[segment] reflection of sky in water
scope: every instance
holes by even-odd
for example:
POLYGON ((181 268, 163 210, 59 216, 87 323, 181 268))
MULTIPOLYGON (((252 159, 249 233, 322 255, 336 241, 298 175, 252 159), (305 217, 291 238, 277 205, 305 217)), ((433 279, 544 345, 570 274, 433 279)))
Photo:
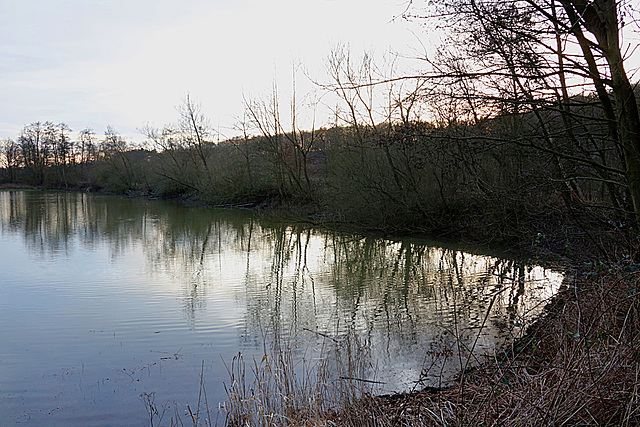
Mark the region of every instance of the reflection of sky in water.
POLYGON ((524 267, 511 261, 433 247, 414 241, 390 241, 268 223, 248 213, 188 207, 170 202, 135 200, 83 194, 2 192, 0 196, 0 267, 3 272, 0 287, 0 385, 0 418, 30 424, 129 424, 146 416, 139 394, 156 392, 157 402, 175 401, 180 405, 196 400, 203 359, 208 396, 214 407, 226 397, 221 383, 229 378, 221 358, 229 362, 238 351, 259 356, 275 334, 286 339, 295 355, 329 360, 329 366, 341 366, 343 355, 350 352, 366 368, 357 375, 386 383, 377 389, 383 392, 408 389, 426 368, 430 385, 454 375, 462 364, 475 361, 469 349, 490 354, 503 339, 519 332, 561 284, 562 275, 539 267, 524 267))

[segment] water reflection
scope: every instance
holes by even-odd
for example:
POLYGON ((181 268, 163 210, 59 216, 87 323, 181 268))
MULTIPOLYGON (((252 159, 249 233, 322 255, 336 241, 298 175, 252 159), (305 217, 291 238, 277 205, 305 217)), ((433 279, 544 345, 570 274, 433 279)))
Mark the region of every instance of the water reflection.
MULTIPOLYGON (((562 275, 536 266, 527 266, 508 260, 430 246, 427 242, 412 240, 394 241, 314 229, 303 226, 268 222, 248 212, 205 209, 164 201, 135 200, 81 193, 11 192, 0 192, 0 230, 3 236, 19 235, 31 254, 54 261, 63 258, 79 258, 101 246, 108 252, 108 262, 128 265, 139 280, 136 285, 154 291, 157 299, 166 294, 167 304, 178 304, 183 315, 179 321, 191 328, 218 328, 221 323, 235 332, 236 342, 228 342, 228 336, 207 337, 219 346, 232 346, 247 351, 261 348, 265 340, 277 335, 288 340, 299 355, 318 348, 338 350, 328 357, 336 357, 346 339, 356 339, 370 368, 364 375, 384 382, 384 391, 401 390, 412 386, 422 372, 428 371, 428 379, 433 385, 450 376, 475 357, 472 353, 491 353, 505 338, 520 331, 561 284, 562 275), (325 347, 313 347, 322 341, 325 347)), ((209 361, 218 370, 224 373, 224 366, 216 361, 209 361)), ((112 314, 127 317, 129 313, 112 314)))

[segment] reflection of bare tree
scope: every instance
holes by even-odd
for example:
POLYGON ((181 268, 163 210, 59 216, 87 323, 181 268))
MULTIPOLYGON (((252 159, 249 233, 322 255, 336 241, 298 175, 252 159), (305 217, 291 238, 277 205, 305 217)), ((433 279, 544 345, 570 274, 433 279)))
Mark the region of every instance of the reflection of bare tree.
POLYGON ((16 191, 5 191, 0 194, 1 207, 0 214, 0 226, 4 232, 10 232, 20 234, 31 251, 45 255, 51 255, 68 251, 71 237, 78 236, 88 242, 93 241, 95 236, 101 232, 98 217, 99 213, 95 205, 87 200, 88 195, 81 193, 74 194, 68 193, 36 193, 16 191))
POLYGON ((395 241, 315 230, 306 227, 271 223, 244 212, 195 208, 171 202, 134 200, 77 193, 0 192, 0 225, 2 232, 20 234, 31 250, 53 257, 68 250, 76 241, 89 250, 102 245, 115 260, 136 247, 144 254, 145 264, 140 271, 181 289, 181 302, 187 321, 192 322, 218 298, 231 298, 244 308, 244 317, 238 327, 246 346, 261 343, 263 338, 277 336, 290 339, 295 353, 305 351, 309 343, 325 340, 335 351, 334 356, 347 353, 345 343, 357 342, 359 357, 369 358, 367 366, 384 366, 383 375, 415 380, 426 366, 432 376, 455 371, 471 359, 470 351, 489 352, 505 337, 517 332, 559 285, 560 275, 512 261, 431 246, 421 241, 395 241), (442 356, 457 354, 444 363, 442 356))
POLYGON ((265 334, 283 336, 295 335, 303 328, 313 327, 315 320, 315 293, 313 276, 308 264, 308 256, 310 249, 310 243, 315 237, 311 229, 297 228, 276 224, 266 227, 262 225, 253 235, 253 241, 258 243, 263 249, 255 253, 254 257, 260 257, 261 261, 252 264, 263 270, 251 274, 248 267, 244 287, 246 293, 247 315, 246 335, 253 336, 265 334))
POLYGON ((246 231, 246 215, 235 213, 213 212, 209 210, 188 208, 177 203, 169 202, 136 200, 82 193, 35 192, 8 191, 0 193, 0 226, 2 231, 21 234, 29 250, 44 256, 55 257, 68 251, 73 239, 77 239, 85 249, 90 250, 104 244, 113 259, 119 258, 136 245, 141 245, 147 258, 147 265, 140 267, 151 274, 161 271, 171 275, 185 288, 184 309, 189 317, 193 318, 196 311, 206 306, 206 286, 208 279, 205 270, 205 257, 210 252, 223 247, 234 247, 236 241, 240 241, 246 231))
MULTIPOLYGON (((398 242, 281 226, 270 230, 272 251, 268 285, 247 281, 248 326, 244 333, 255 336, 270 330, 275 335, 293 337, 311 329, 320 337, 331 336, 333 342, 340 342, 355 333, 358 342, 368 347, 374 357, 390 363, 412 357, 424 358, 425 349, 432 349, 433 357, 454 352, 458 354, 455 364, 446 366, 436 361, 435 372, 455 372, 469 360, 471 351, 487 352, 491 350, 515 329, 521 330, 527 317, 531 317, 558 284, 559 274, 550 280, 540 268, 528 268, 512 261, 431 247, 422 243, 398 242)), ((421 364, 433 365, 433 360, 419 360, 421 364)))

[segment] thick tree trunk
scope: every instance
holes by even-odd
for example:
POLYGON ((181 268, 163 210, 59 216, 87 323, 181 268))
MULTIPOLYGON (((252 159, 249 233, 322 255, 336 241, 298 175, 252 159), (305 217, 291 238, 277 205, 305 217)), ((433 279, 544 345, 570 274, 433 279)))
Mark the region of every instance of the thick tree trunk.
POLYGON ((626 171, 626 176, 635 214, 636 224, 640 226, 640 120, 637 103, 633 89, 624 70, 621 58, 613 64, 610 63, 614 91, 618 113, 620 141, 625 153, 626 171))
MULTIPOLYGON (((624 63, 621 51, 619 35, 620 29, 618 18, 617 0, 596 0, 589 2, 582 0, 560 0, 575 29, 582 26, 596 38, 598 48, 606 59, 610 72, 613 92, 615 97, 617 133, 624 153, 627 183, 635 216, 636 225, 640 225, 640 116, 633 88, 624 69, 624 63)), ((608 94, 598 94, 601 98, 605 96, 608 103, 608 94)))

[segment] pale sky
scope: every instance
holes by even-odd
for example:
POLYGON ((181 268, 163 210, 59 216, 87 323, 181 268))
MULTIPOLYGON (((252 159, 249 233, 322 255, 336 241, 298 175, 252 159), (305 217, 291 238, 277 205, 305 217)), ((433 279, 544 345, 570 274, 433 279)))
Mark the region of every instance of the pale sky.
MULTIPOLYGON (((409 46, 420 46, 416 34, 422 31, 417 24, 394 18, 405 10, 405 0, 54 0, 0 0, 0 138, 16 138, 24 125, 37 121, 65 122, 76 132, 90 126, 100 136, 109 124, 129 139, 143 140, 137 130, 146 123, 158 126, 177 120, 176 107, 187 93, 201 104, 212 125, 228 136, 235 119, 243 113, 243 97, 256 98, 269 96, 274 80, 287 99, 295 64, 300 64, 316 79, 323 80, 324 60, 335 45, 348 43, 353 53, 361 54, 364 50, 410 52, 409 46)), ((298 93, 306 93, 314 87, 300 70, 296 78, 298 93)))
MULTIPOLYGON (((316 88, 305 76, 328 82, 324 72, 327 54, 338 44, 348 44, 355 58, 367 50, 382 55, 388 52, 400 53, 412 71, 420 70, 420 62, 410 58, 420 55, 424 45, 437 44, 437 35, 417 23, 395 18, 404 11, 408 0, 0 0, 0 139, 16 138, 24 125, 37 121, 65 122, 76 132, 90 126, 100 136, 109 124, 129 140, 141 141, 145 138, 136 130, 148 123, 157 126, 177 121, 176 108, 187 93, 201 105, 210 122, 226 136, 233 136, 232 126, 243 113, 243 98, 266 98, 277 81, 282 105, 288 103, 294 66, 298 67, 296 82, 298 98, 316 88)), ((326 125, 327 115, 318 110, 318 125, 326 125)), ((627 45, 637 46, 637 33, 626 38, 627 45)))

